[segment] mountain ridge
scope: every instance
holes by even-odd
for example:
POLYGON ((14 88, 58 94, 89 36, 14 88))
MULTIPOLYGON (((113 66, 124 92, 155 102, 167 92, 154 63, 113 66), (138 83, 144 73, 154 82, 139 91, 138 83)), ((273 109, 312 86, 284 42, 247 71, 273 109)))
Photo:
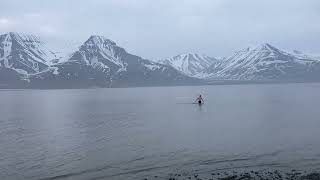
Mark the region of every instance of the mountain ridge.
POLYGON ((296 75, 303 75, 303 72, 307 73, 309 69, 308 68, 313 65, 318 66, 320 60, 309 57, 306 55, 302 58, 281 50, 267 43, 263 43, 255 47, 246 48, 235 52, 231 55, 224 58, 217 67, 209 67, 205 72, 208 79, 217 79, 250 80, 275 80, 279 79, 283 80, 292 78, 296 75))
POLYGON ((194 79, 184 75, 170 66, 165 65, 151 61, 129 53, 124 49, 111 40, 101 36, 92 35, 73 53, 67 61, 59 63, 49 68, 49 70, 31 77, 32 81, 37 86, 48 86, 48 81, 51 84, 56 84, 63 81, 66 85, 68 81, 75 86, 74 82, 78 82, 77 84, 81 85, 81 83, 85 86, 100 86, 104 87, 125 86, 132 86, 137 84, 144 85, 170 84, 190 82, 194 82, 194 79))
POLYGON ((10 86, 15 87, 20 86, 34 88, 66 88, 136 86, 141 86, 203 84, 209 83, 217 80, 250 81, 320 81, 320 58, 308 55, 296 50, 292 52, 283 51, 268 43, 263 43, 257 46, 245 48, 223 58, 216 58, 196 53, 189 53, 181 54, 155 62, 129 53, 123 48, 119 46, 113 41, 103 36, 96 35, 92 35, 72 53, 67 57, 61 57, 56 53, 48 48, 44 42, 37 36, 10 32, 5 34, 0 35, 0 89, 3 86, 10 86))

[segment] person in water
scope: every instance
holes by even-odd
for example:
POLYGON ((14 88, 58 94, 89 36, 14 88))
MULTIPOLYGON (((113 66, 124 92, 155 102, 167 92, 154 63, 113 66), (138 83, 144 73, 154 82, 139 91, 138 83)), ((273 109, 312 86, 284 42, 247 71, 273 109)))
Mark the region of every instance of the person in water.
POLYGON ((202 99, 202 95, 198 95, 200 96, 195 100, 199 103, 197 104, 203 104, 204 102, 203 97, 202 99))

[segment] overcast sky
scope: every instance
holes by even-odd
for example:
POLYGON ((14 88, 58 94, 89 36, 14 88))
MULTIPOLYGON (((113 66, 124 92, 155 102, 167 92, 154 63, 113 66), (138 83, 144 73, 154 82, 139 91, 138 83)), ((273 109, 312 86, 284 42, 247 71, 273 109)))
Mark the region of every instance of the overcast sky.
POLYGON ((290 50, 297 49, 309 53, 320 54, 320 0, 51 0, 0 0, 0 34, 12 31, 30 33, 38 35, 52 47, 65 50, 76 48, 92 34, 104 36, 114 41, 121 46, 125 47, 128 51, 146 58, 157 59, 172 56, 180 53, 193 52, 202 53, 212 56, 223 56, 231 54, 233 51, 264 42, 268 42, 280 48, 290 50))

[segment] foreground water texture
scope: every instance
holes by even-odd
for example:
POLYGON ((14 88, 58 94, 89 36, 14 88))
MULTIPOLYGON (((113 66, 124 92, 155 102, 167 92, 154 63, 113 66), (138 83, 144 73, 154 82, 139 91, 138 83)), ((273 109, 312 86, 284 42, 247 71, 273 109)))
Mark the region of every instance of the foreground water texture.
POLYGON ((280 85, 240 85, 185 87, 170 87, 68 90, 10 90, 0 91, 0 177, 5 180, 72 179, 171 179, 288 179, 319 179, 320 157, 320 122, 319 118, 320 96, 320 84, 284 84, 280 85), (201 106, 192 103, 199 93, 203 94, 206 103, 201 106))

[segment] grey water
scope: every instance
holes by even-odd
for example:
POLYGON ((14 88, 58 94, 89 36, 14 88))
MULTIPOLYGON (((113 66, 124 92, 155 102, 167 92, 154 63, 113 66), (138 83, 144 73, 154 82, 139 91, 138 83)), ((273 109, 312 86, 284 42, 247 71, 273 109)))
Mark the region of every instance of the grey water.
POLYGON ((160 87, 100 89, 58 90, 0 90, 0 178, 6 180, 43 179, 139 179, 157 176, 165 178, 169 173, 209 172, 220 170, 229 170, 269 168, 319 170, 320 166, 320 84, 304 84, 235 85, 178 87, 160 87), (200 92, 204 97, 205 105, 192 104, 200 92))

